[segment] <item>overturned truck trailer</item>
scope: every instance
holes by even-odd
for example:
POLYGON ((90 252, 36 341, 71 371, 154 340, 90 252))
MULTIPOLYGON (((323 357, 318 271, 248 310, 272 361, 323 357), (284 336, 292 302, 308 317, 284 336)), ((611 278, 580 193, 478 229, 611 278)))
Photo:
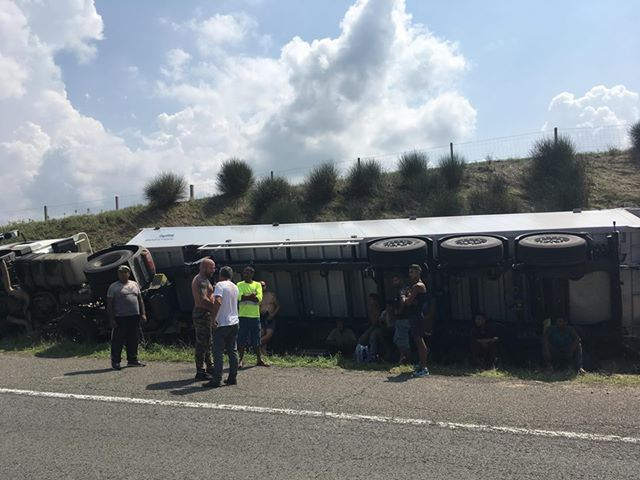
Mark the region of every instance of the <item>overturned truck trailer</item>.
POLYGON ((231 265, 237 273, 245 265, 254 265, 259 280, 265 280, 278 296, 282 307, 277 328, 282 345, 288 347, 319 347, 336 318, 341 318, 357 328, 366 324, 367 295, 375 292, 386 298, 390 293, 390 276, 396 272, 404 274, 409 264, 418 263, 428 267, 427 279, 437 299, 437 316, 433 334, 448 338, 463 338, 468 329, 474 312, 483 311, 504 330, 505 336, 538 342, 544 319, 565 316, 587 336, 617 342, 624 337, 637 337, 640 333, 640 219, 636 210, 628 209, 607 210, 338 222, 244 226, 164 227, 142 229, 128 244, 146 248, 152 254, 157 270, 165 274, 173 284, 177 308, 184 313, 191 311, 192 301, 189 286, 198 261, 208 255, 220 265, 231 265))
MULTIPOLYGON (((464 346, 474 312, 483 311, 498 325, 505 344, 538 348, 544 320, 565 315, 586 339, 615 342, 640 337, 640 212, 632 209, 541 213, 271 225, 143 228, 129 243, 93 253, 88 237, 81 233, 63 239, 22 242, 0 245, 0 257, 10 266, 12 286, 29 294, 31 316, 36 326, 48 323, 79 338, 89 338, 109 329, 104 314, 104 297, 108 284, 117 279, 117 266, 126 263, 131 267, 133 277, 141 286, 149 315, 148 332, 169 337, 188 334, 192 305, 190 283, 201 259, 210 256, 220 265, 231 265, 238 274, 246 264, 254 265, 259 280, 265 280, 280 299, 281 309, 274 339, 276 347, 287 350, 322 347, 327 334, 339 317, 356 330, 365 328, 367 313, 367 295, 377 292, 383 300, 391 296, 390 276, 395 273, 406 274, 408 264, 417 263, 425 266, 425 278, 436 298, 437 314, 433 328, 434 343, 444 346, 464 346)), ((0 327, 5 319, 21 315, 20 301, 3 287, 0 291, 0 327)))

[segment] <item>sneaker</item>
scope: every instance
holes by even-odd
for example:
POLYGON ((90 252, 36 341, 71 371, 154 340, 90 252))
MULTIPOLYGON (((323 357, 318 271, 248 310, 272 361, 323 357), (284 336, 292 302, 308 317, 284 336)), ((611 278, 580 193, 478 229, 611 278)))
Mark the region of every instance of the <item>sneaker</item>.
POLYGON ((211 376, 203 370, 198 370, 195 376, 196 381, 197 380, 210 380, 211 378, 211 376))
POLYGON ((202 385, 203 388, 217 388, 221 387, 221 386, 220 382, 216 382, 212 380, 208 382, 203 384, 202 385))
POLYGON ((120 363, 112 362, 111 364, 111 368, 114 370, 121 370, 122 368, 120 363))
POLYGON ((144 367, 147 365, 137 360, 136 361, 128 362, 127 365, 129 367, 144 367))
POLYGON ((414 372, 412 376, 415 378, 420 378, 425 377, 429 375, 429 372, 427 368, 423 368, 425 369, 419 369, 415 371, 414 372))
POLYGON ((228 379, 228 378, 224 380, 224 382, 225 384, 230 386, 235 385, 237 385, 237 380, 235 379, 228 379))

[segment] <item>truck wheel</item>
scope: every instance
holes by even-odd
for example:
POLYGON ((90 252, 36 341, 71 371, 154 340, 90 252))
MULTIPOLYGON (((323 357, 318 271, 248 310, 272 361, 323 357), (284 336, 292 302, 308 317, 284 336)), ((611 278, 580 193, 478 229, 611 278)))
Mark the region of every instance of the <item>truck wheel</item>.
POLYGON ((93 255, 89 258, 84 270, 86 274, 93 274, 111 270, 123 264, 133 256, 133 252, 130 250, 126 250, 114 250, 103 253, 98 252, 98 254, 93 255))
POLYGON ((535 234, 524 237, 519 240, 516 245, 516 261, 526 264, 537 266, 551 266, 574 265, 584 263, 588 258, 588 250, 589 246, 587 240, 579 236, 565 233, 546 233, 542 234, 535 234))
POLYGON ((130 267, 132 272, 131 279, 138 282, 141 288, 145 288, 148 283, 146 278, 140 278, 143 277, 141 264, 142 262, 144 249, 140 246, 128 245, 114 247, 100 251, 88 257, 87 262, 84 268, 84 272, 91 287, 92 292, 95 298, 105 298, 109 285, 118 279, 117 268, 124 264, 130 267))
POLYGON ((501 261, 504 257, 504 246, 502 241, 494 237, 478 235, 476 236, 462 236, 450 238, 440 243, 438 249, 439 253, 438 255, 440 262, 447 266, 461 268, 470 267, 489 266, 494 265, 501 261))
POLYGON ((399 237, 380 240, 373 243, 369 246, 369 260, 372 265, 382 267, 386 266, 404 268, 411 264, 422 264, 428 261, 428 250, 426 241, 421 239, 406 237, 399 237))

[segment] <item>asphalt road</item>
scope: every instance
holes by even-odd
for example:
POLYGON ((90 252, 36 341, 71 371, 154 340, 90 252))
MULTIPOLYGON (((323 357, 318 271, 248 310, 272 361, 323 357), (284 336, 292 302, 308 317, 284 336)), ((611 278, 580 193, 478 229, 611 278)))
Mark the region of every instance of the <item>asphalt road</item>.
POLYGON ((0 391, 0 477, 9 479, 118 478, 396 478, 640 478, 640 388, 566 385, 435 376, 407 381, 378 372, 353 372, 301 369, 250 369, 240 373, 238 386, 204 391, 193 381, 189 364, 153 364, 143 368, 110 372, 103 361, 80 359, 48 359, 3 355, 0 359, 0 389, 90 395, 86 399, 37 397, 0 391), (455 424, 522 428, 517 433, 448 427, 455 424), (371 421, 358 415, 439 422, 435 424, 371 421), (593 438, 552 437, 554 432, 593 434, 593 438), (309 416, 308 411, 347 414, 342 418, 309 416), (594 435, 621 436, 632 440, 600 439, 594 435), (257 407, 252 411, 234 411, 235 406, 257 407), (534 433, 540 429, 550 433, 541 437, 534 433), (205 404, 213 408, 194 408, 205 404), (103 401, 104 396, 116 401, 103 401))

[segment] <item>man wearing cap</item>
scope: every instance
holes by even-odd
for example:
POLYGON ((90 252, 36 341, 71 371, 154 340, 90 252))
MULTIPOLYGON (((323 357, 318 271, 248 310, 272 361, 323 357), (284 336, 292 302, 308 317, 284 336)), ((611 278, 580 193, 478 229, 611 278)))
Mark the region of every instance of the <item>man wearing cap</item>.
POLYGON ((239 292, 239 328, 238 337, 239 367, 243 368, 243 360, 245 347, 250 347, 254 349, 257 359, 256 366, 269 366, 262 359, 260 347, 260 306, 263 296, 261 283, 253 280, 255 272, 254 267, 248 266, 243 269, 243 280, 237 284, 239 292))
POLYGON ((213 323, 211 314, 214 305, 213 288, 210 279, 215 270, 215 262, 211 259, 205 257, 200 264, 199 274, 195 276, 192 282, 192 293, 194 300, 194 308, 192 314, 192 318, 195 334, 195 354, 196 374, 195 378, 198 380, 207 380, 213 372, 213 365, 211 355, 211 344, 213 323))
POLYGON ((112 327, 111 352, 111 365, 114 370, 121 370, 121 363, 122 347, 126 344, 127 360, 128 366, 135 367, 141 367, 145 365, 138 360, 137 354, 138 344, 138 333, 140 326, 140 321, 146 321, 145 307, 138 284, 130 279, 130 268, 122 264, 118 269, 118 280, 110 285, 107 294, 107 313, 112 327))

